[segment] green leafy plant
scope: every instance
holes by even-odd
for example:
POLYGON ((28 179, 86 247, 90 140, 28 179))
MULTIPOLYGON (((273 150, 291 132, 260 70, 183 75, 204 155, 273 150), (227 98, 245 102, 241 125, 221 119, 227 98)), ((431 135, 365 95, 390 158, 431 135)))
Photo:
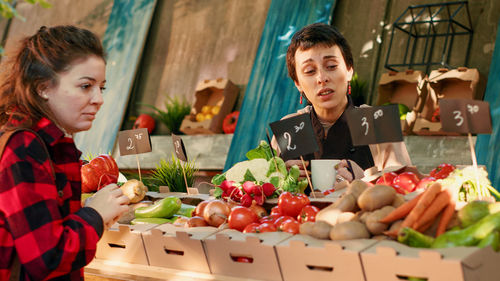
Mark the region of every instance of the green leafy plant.
POLYGON ((351 97, 353 101, 354 105, 358 106, 364 104, 365 104, 365 96, 364 96, 367 90, 367 82, 360 79, 357 73, 355 72, 350 82, 351 88, 351 97))
POLYGON ((179 130, 184 117, 190 113, 191 107, 184 97, 181 99, 177 97, 172 98, 168 96, 165 101, 165 111, 158 108, 152 105, 146 104, 142 104, 154 110, 153 117, 163 123, 169 129, 170 133, 177 134, 182 134, 179 130))
POLYGON ((195 161, 182 162, 178 159, 172 154, 171 161, 168 162, 163 159, 161 159, 159 164, 156 167, 156 168, 151 175, 151 179, 155 180, 156 184, 160 186, 168 186, 171 192, 187 192, 187 190, 184 178, 183 171, 184 170, 188 186, 192 186, 195 178, 195 173, 199 170, 195 166, 195 161))

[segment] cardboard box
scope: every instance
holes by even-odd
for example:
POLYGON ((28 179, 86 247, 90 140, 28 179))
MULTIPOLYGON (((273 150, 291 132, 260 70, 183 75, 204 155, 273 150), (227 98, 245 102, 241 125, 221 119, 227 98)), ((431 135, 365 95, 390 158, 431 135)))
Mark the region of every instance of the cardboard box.
MULTIPOLYGON (((383 73, 379 81, 377 105, 381 105, 388 103, 402 104, 406 105, 411 112, 415 107, 422 88, 424 79, 421 71, 408 70, 404 72, 399 72, 391 71, 387 73, 383 73)), ((405 134, 409 132, 408 128, 412 125, 413 120, 409 119, 410 120, 401 120, 402 130, 405 134)))
POLYGON ((222 133, 222 126, 223 120, 232 110, 238 97, 239 88, 227 79, 220 78, 213 80, 206 80, 202 81, 197 85, 196 89, 194 102, 192 106, 191 113, 185 117, 179 130, 188 135, 199 134, 215 134, 222 133), (219 112, 210 119, 199 122, 196 121, 196 114, 201 113, 203 106, 219 106, 220 108, 219 112))
POLYGON ((205 238, 219 231, 216 227, 200 227, 190 228, 176 227, 170 224, 164 224, 158 226, 143 233, 143 238, 150 266, 155 266, 169 268, 207 273, 211 273, 210 272, 202 241, 205 238))
POLYGON ((453 280, 454 281, 475 281, 498 280, 498 264, 500 264, 500 254, 493 251, 491 247, 484 248, 470 247, 461 247, 441 249, 431 249, 411 248, 405 245, 392 241, 382 241, 360 253, 367 281, 376 281, 380 280, 389 281, 394 281, 405 280, 409 277, 419 277, 431 281, 453 280))
POLYGON ((140 264, 147 265, 149 264, 142 238, 142 232, 147 230, 156 226, 151 224, 141 225, 132 225, 114 224, 113 226, 104 232, 102 237, 97 245, 96 258, 101 259, 123 262, 135 264, 140 264))
POLYGON ((243 233, 235 230, 227 229, 204 239, 208 261, 212 274, 216 274, 240 277, 252 278, 262 280, 282 280, 281 274, 274 246, 293 235, 283 232, 251 233, 243 233))
POLYGON ((294 235, 294 236, 280 243, 276 247, 277 252, 282 274, 284 280, 340 280, 361 281, 365 281, 363 269, 359 253, 378 242, 375 240, 363 239, 340 241, 321 240, 305 235, 294 235))
POLYGON ((430 74, 428 80, 428 97, 423 103, 424 105, 420 111, 418 111, 417 117, 414 123, 413 130, 417 135, 460 135, 459 133, 447 132, 441 131, 441 122, 430 122, 434 113, 438 108, 439 100, 448 98, 459 99, 476 99, 481 100, 484 95, 484 80, 479 73, 477 69, 472 69, 464 67, 459 68, 450 70, 443 68, 437 70, 433 70, 430 74))

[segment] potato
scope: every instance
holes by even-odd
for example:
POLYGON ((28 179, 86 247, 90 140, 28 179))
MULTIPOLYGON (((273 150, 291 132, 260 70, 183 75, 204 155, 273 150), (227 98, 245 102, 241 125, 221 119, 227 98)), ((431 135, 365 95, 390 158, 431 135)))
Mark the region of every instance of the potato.
POLYGON ((354 196, 357 200, 359 197, 369 186, 367 183, 361 180, 357 179, 357 180, 352 181, 346 192, 346 194, 350 194, 354 195, 354 196))
POLYGON ((405 200, 403 195, 397 193, 395 196, 394 200, 392 204, 392 206, 396 208, 400 206, 406 202, 406 200, 405 200))
POLYGON ((337 224, 340 223, 348 221, 356 220, 356 215, 352 212, 342 212, 337 218, 337 224))
POLYGON ((130 199, 130 203, 135 203, 139 202, 144 199, 145 195, 148 190, 146 186, 140 181, 136 179, 132 179, 130 180, 129 180, 120 187, 124 195, 125 195, 130 199))
POLYGON ((354 194, 350 193, 347 193, 337 200, 331 205, 329 207, 335 208, 340 210, 343 212, 351 212, 355 210, 357 206, 356 207, 356 202, 357 200, 354 194))
POLYGON ((357 203, 360 208, 365 211, 371 211, 382 208, 384 206, 392 204, 395 198, 396 192, 392 187, 384 185, 376 185, 369 188, 364 191, 358 198, 357 203))
POLYGON ((333 204, 321 210, 316 214, 315 221, 323 221, 328 223, 331 225, 335 225, 337 222, 338 217, 342 212, 341 210, 334 207, 333 208, 333 204))
POLYGON ((360 211, 362 213, 359 216, 359 221, 363 223, 365 223, 367 218, 371 213, 372 212, 364 211, 360 211))
POLYGON ((356 221, 350 221, 346 222, 340 223, 332 227, 329 236, 331 240, 344 240, 355 239, 370 238, 370 235, 366 227, 363 223, 356 221))
POLYGON ((390 226, 388 231, 391 232, 395 230, 397 230, 398 231, 401 227, 401 225, 403 222, 402 218, 401 220, 398 220, 392 223, 391 226, 390 226))
POLYGON ((322 221, 316 221, 313 226, 312 228, 311 235, 312 236, 319 239, 328 239, 332 227, 329 223, 322 221))
POLYGON ((312 230, 315 223, 316 222, 305 222, 301 224, 300 223, 299 233, 304 235, 308 235, 312 236, 312 230))
POLYGON ((389 225, 384 223, 380 223, 379 220, 380 220, 386 216, 395 209, 393 206, 386 206, 381 209, 377 210, 373 212, 366 218, 366 222, 365 223, 368 230, 371 234, 375 235, 379 235, 383 233, 388 227, 389 225))

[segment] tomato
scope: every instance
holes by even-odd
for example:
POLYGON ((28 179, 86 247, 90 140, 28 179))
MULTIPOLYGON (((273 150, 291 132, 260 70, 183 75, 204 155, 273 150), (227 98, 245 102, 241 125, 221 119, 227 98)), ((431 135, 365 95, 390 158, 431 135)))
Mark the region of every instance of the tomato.
POLYGON ((278 230, 277 229, 276 226, 272 223, 263 223, 259 225, 256 230, 257 230, 258 233, 270 232, 274 232, 278 230))
POLYGON ((145 128, 147 129, 149 134, 151 134, 155 127, 155 121, 150 115, 146 114, 140 114, 135 121, 132 129, 145 128))
POLYGON ((309 199, 306 195, 302 194, 294 195, 292 193, 288 192, 283 192, 279 197, 278 201, 278 205, 281 210, 283 215, 287 215, 293 217, 297 217, 300 213, 303 207, 309 204, 310 203, 309 199))
POLYGON ((271 215, 276 215, 281 216, 282 214, 282 212, 280 208, 278 207, 280 206, 274 206, 271 210, 271 215))
POLYGON ((290 221, 297 221, 292 217, 288 216, 284 215, 286 216, 281 216, 274 221, 275 226, 279 229, 281 228, 279 227, 281 227, 283 223, 290 221))
POLYGON ((394 178, 395 178, 399 175, 394 172, 389 172, 385 173, 380 177, 377 179, 376 184, 386 185, 391 186, 393 182, 394 178))
POLYGON ((231 211, 229 215, 228 222, 229 228, 238 230, 239 231, 243 231, 245 227, 251 223, 255 223, 258 222, 258 216, 249 208, 241 206, 235 206, 231 211))
POLYGON ((294 234, 298 234, 300 229, 300 223, 296 221, 287 221, 282 224, 280 228, 281 231, 290 233, 294 234))
POLYGON ((392 183, 393 187, 398 187, 404 191, 404 193, 408 193, 413 192, 416 188, 417 184, 419 183, 419 179, 415 173, 411 172, 405 172, 400 174, 395 178, 394 179, 392 183))
POLYGON ((332 189, 328 189, 322 192, 325 196, 334 192, 335 192, 335 188, 330 188, 332 189))
POLYGON ((416 188, 416 190, 422 189, 426 189, 429 185, 436 181, 436 178, 432 177, 425 177, 420 180, 416 188))
POLYGON ((86 164, 81 167, 82 187, 82 193, 94 192, 99 189, 109 184, 117 182, 119 173, 118 167, 115 161, 111 156, 106 154, 103 154, 96 157, 86 164))
POLYGON ((225 117, 223 121, 222 128, 225 134, 231 134, 235 131, 239 115, 239 111, 236 111, 229 114, 225 117))
POLYGON ((307 205, 303 207, 297 219, 298 222, 301 223, 310 221, 311 222, 315 222, 315 218, 317 213, 319 212, 319 208, 318 208, 315 206, 309 205, 307 205))
POLYGON ((430 176, 433 177, 435 177, 437 179, 443 179, 447 177, 455 168, 453 165, 445 163, 441 164, 430 172, 430 176))
POLYGON ((245 233, 256 233, 257 231, 257 227, 261 224, 257 223, 251 223, 245 227, 242 232, 245 233))

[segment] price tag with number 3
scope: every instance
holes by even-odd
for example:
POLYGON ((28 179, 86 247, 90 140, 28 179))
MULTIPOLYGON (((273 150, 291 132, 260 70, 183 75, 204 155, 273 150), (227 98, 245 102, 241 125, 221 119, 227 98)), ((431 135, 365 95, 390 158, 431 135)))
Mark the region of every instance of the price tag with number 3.
POLYGON ((492 130, 490 111, 488 102, 469 99, 442 99, 439 101, 440 117, 442 125, 442 130, 446 132, 454 132, 468 134, 468 133, 475 134, 490 134, 492 130))

